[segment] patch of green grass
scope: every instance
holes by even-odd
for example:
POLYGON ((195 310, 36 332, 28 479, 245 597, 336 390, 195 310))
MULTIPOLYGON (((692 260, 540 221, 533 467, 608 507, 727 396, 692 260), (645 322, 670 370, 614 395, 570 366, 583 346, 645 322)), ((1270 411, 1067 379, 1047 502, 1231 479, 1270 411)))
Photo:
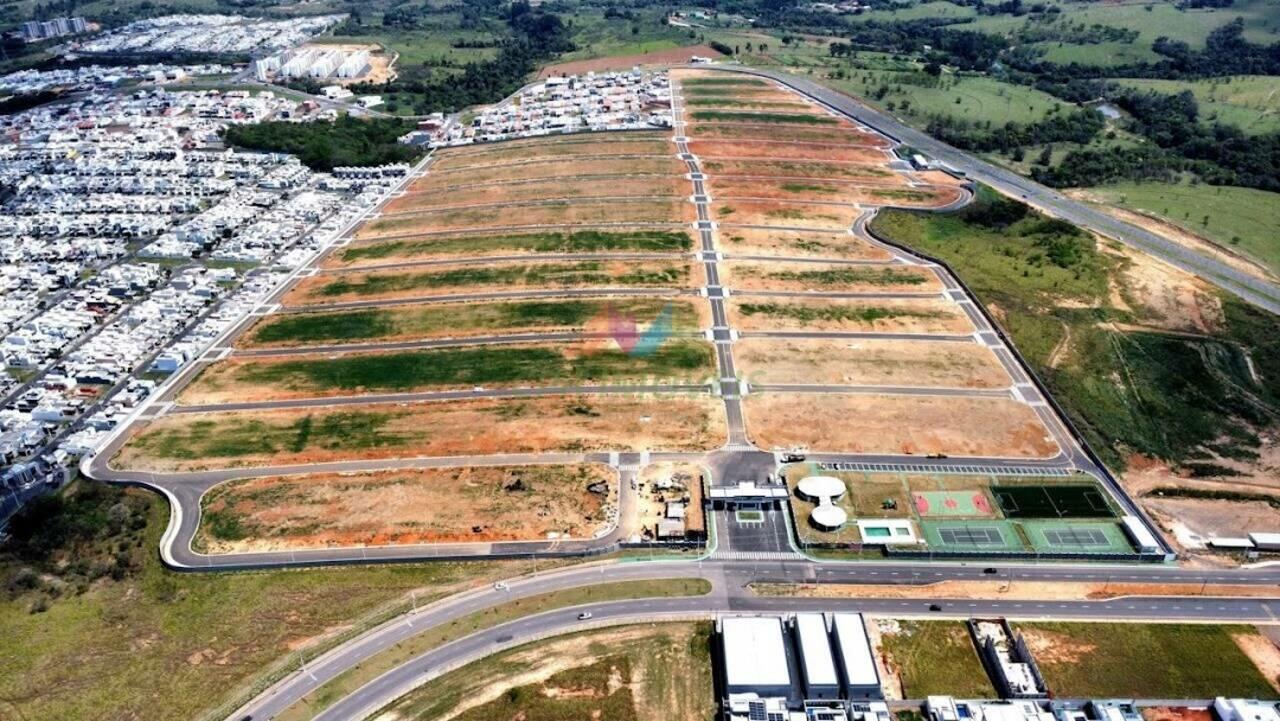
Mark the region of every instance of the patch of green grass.
POLYGON ((967 631, 962 623, 953 621, 899 621, 899 633, 882 633, 882 648, 890 655, 902 681, 905 698, 920 698, 937 694, 953 695, 959 698, 989 698, 994 696, 994 690, 984 670, 967 631))
POLYGON ((1062 697, 1082 696, 1120 698, 1210 698, 1216 696, 1259 698, 1274 696, 1274 690, 1249 658, 1231 638, 1236 634, 1254 635, 1257 629, 1246 626, 1114 623, 1018 623, 1017 628, 1030 636, 1051 640, 1053 651, 1036 656, 1051 692, 1062 697))
POLYGON ((777 280, 810 283, 818 285, 853 285, 857 284, 882 285, 918 285, 929 281, 926 277, 919 274, 894 268, 838 268, 808 271, 778 271, 767 273, 766 277, 777 280))
MULTIPOLYGON (((302 721, 310 718, 365 683, 423 653, 450 641, 520 618, 561 608, 639 598, 659 598, 704 595, 712 589, 704 579, 669 579, 660 581, 626 581, 579 587, 532 596, 482 610, 452 622, 447 626, 430 629, 408 639, 356 665, 291 706, 277 717, 278 721, 302 721)), ((409 703, 432 704, 416 695, 408 695, 409 703)))
POLYGON ((571 286, 606 285, 629 286, 633 285, 667 287, 688 281, 689 267, 684 262, 667 263, 655 261, 634 262, 626 272, 614 273, 605 261, 585 261, 573 263, 543 263, 470 266, 438 271, 368 274, 353 279, 345 275, 316 288, 310 295, 320 297, 381 295, 413 290, 484 285, 571 286))
POLYGON ((773 124, 828 125, 836 125, 840 122, 834 117, 823 115, 795 114, 761 112, 759 113, 709 110, 700 110, 689 113, 694 120, 707 121, 762 123, 773 124))
POLYGON ((746 316, 762 315, 777 318, 787 318, 803 322, 824 321, 834 322, 849 321, 871 322, 891 318, 913 318, 926 319, 942 317, 941 313, 935 312, 869 305, 865 306, 810 306, 781 303, 742 303, 738 309, 746 316))
POLYGON ((587 350, 572 346, 565 349, 525 346, 456 348, 277 362, 248 362, 235 370, 235 381, 307 391, 339 390, 402 391, 447 386, 538 384, 567 380, 584 383, 651 377, 692 380, 712 368, 711 348, 702 341, 678 339, 665 342, 649 355, 633 355, 615 347, 587 350))
POLYGON ((799 182, 786 182, 778 186, 783 190, 790 193, 808 193, 831 194, 836 194, 840 192, 839 188, 833 186, 799 182))
POLYGON ((1120 207, 1158 217, 1255 260, 1280 275, 1280 193, 1238 187, 1158 183, 1126 183, 1088 189, 1089 193, 1120 207))
POLYGON ((219 458, 233 458, 289 452, 296 453, 315 447, 331 450, 360 450, 401 445, 416 440, 416 435, 393 432, 387 427, 398 415, 392 412, 346 411, 315 416, 307 415, 292 423, 282 424, 243 418, 227 418, 220 421, 202 420, 185 427, 160 430, 139 435, 131 442, 140 450, 157 458, 184 460, 219 458))
POLYGON ((698 324, 697 314, 690 302, 642 298, 477 303, 449 305, 433 304, 380 309, 288 314, 268 317, 250 331, 252 345, 347 342, 404 336, 429 336, 460 328, 476 331, 534 328, 581 328, 593 320, 607 317, 611 313, 645 322, 655 318, 666 308, 671 308, 673 325, 677 329, 695 328, 698 324))
POLYGON ((733 99, 728 96, 716 96, 710 97, 704 96, 686 100, 686 105, 696 107, 752 108, 756 108, 768 110, 802 110, 809 106, 799 102, 785 102, 745 99, 733 99))
POLYGON ((711 719, 716 712, 710 660, 711 622, 655 624, 644 628, 628 627, 587 632, 544 640, 486 658, 432 680, 390 707, 399 718, 422 719, 446 718, 453 709, 482 690, 577 653, 585 655, 577 665, 555 674, 545 682, 510 688, 495 701, 467 712, 462 718, 525 718, 529 719, 616 718, 611 712, 594 715, 596 709, 589 709, 583 717, 580 708, 536 709, 554 696, 545 691, 551 688, 570 688, 576 691, 591 689, 596 696, 628 694, 634 707, 619 709, 617 718, 631 718, 639 711, 640 718, 711 719), (608 678, 618 678, 630 675, 629 687, 613 690, 608 678))
POLYGON ((638 230, 621 232, 603 231, 580 231, 569 233, 539 233, 449 237, 429 240, 399 240, 347 247, 340 252, 340 257, 344 262, 395 257, 410 257, 418 255, 463 253, 476 254, 488 251, 506 250, 545 253, 572 253, 618 251, 657 252, 675 252, 688 250, 693 244, 689 233, 681 231, 638 230))
MULTIPOLYGON (((26 719, 192 719, 213 706, 239 696, 237 689, 297 668, 300 652, 312 659, 319 651, 389 615, 407 610, 409 590, 417 590, 420 605, 444 594, 523 573, 532 566, 523 562, 445 563, 196 574, 173 573, 162 568, 155 550, 168 520, 168 508, 158 496, 138 490, 119 492, 144 521, 142 533, 115 534, 95 540, 96 552, 82 546, 48 548, 55 553, 74 552, 71 564, 124 551, 136 556, 138 567, 120 580, 104 577, 79 592, 65 586, 42 613, 30 613, 36 590, 5 594, 0 604, 0 693, 6 700, 6 712, 26 719)), ((24 565, 7 555, 0 566, 7 588, 24 565)), ((72 509, 59 524, 80 523, 85 509, 72 509)), ((120 498, 105 497, 96 513, 106 516, 120 498)))

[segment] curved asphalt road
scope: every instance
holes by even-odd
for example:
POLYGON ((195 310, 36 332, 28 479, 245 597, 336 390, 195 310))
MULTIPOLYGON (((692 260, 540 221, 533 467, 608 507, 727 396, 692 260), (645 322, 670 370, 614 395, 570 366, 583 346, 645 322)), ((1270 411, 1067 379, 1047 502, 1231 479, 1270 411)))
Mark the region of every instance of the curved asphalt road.
POLYGON ((908 126, 847 96, 804 78, 781 72, 743 67, 711 66, 695 66, 701 69, 710 69, 756 75, 776 80, 879 132, 915 148, 976 180, 992 186, 1009 195, 1021 198, 1052 215, 1133 246, 1186 271, 1206 279, 1273 313, 1280 313, 1280 288, 1210 257, 1199 254, 1136 226, 1126 223, 1013 172, 978 159, 908 126))
MULTIPOLYGON (((978 601, 756 597, 745 586, 758 582, 865 582, 907 584, 928 583, 941 577, 992 578, 982 567, 954 565, 925 572, 909 565, 856 565, 796 563, 758 563, 710 560, 701 562, 655 562, 584 566, 529 576, 508 582, 507 588, 485 587, 442 600, 382 625, 308 662, 305 670, 289 675, 229 718, 268 719, 353 666, 432 627, 443 626, 482 609, 549 592, 603 582, 705 577, 714 587, 708 596, 680 598, 627 600, 545 612, 471 634, 420 655, 370 681, 329 708, 318 719, 360 720, 414 687, 443 672, 508 647, 583 627, 577 615, 586 608, 593 613, 592 624, 630 623, 673 618, 707 618, 720 613, 782 613, 842 610, 899 616, 960 617, 996 615, 1014 618, 1056 618, 1209 621, 1275 623, 1278 599, 1224 599, 1209 597, 1164 597, 1120 598, 1103 601, 978 601), (928 611, 934 602, 943 607, 941 612, 928 611)), ((1130 580, 1190 582, 1181 574, 1153 566, 1119 569, 1054 567, 1016 570, 1012 583, 1035 579, 1037 570, 1049 574, 1046 579, 1074 581, 1130 580)), ((1001 570, 1001 577, 1008 580, 1009 570, 1001 570)))

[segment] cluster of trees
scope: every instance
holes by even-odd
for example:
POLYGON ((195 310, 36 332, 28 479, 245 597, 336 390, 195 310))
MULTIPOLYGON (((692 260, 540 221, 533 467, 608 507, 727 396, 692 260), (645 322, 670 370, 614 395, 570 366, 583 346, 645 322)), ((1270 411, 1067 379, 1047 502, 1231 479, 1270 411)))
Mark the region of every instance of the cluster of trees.
POLYGON ((388 95, 396 102, 408 102, 417 113, 453 112, 471 105, 493 102, 515 91, 540 63, 574 48, 567 29, 559 16, 531 6, 524 0, 511 3, 503 16, 511 36, 495 42, 500 52, 491 60, 470 63, 462 66, 462 73, 452 73, 440 77, 428 65, 402 66, 400 78, 385 84, 360 84, 352 86, 353 91, 359 93, 376 93, 388 95))
POLYGON ((1122 180, 1170 179, 1180 173, 1190 172, 1206 182, 1280 191, 1280 133, 1251 136, 1233 126, 1218 124, 1207 125, 1201 121, 1197 102, 1190 92, 1167 94, 1123 88, 1110 83, 1094 84, 1076 89, 1083 94, 1093 90, 1129 114, 1128 129, 1145 138, 1151 144, 1135 148, 1111 149, 1085 149, 1070 152, 1057 168, 1034 170, 1037 179, 1056 186, 1095 185, 1122 180))
POLYGON ((1008 46, 1006 38, 975 31, 943 26, 955 21, 946 17, 906 21, 869 21, 862 23, 849 34, 849 48, 840 52, 848 53, 857 50, 876 50, 895 53, 920 53, 928 45, 931 52, 943 56, 949 64, 968 70, 987 70, 1008 46))
POLYGON ((359 119, 344 115, 333 122, 310 122, 306 123, 274 122, 232 125, 226 129, 224 139, 230 144, 251 149, 295 154, 307 166, 318 171, 328 171, 340 166, 360 166, 413 161, 421 154, 418 149, 398 142, 398 138, 413 128, 412 122, 398 119, 359 119))
POLYGON ((970 121, 949 116, 933 116, 927 126, 928 133, 950 144, 963 149, 984 152, 998 151, 1007 153, 1026 146, 1062 142, 1085 144, 1093 140, 1106 126, 1100 114, 1091 109, 1080 109, 1069 113, 1055 113, 1036 123, 1025 123, 1009 122, 1002 126, 992 127, 970 121))

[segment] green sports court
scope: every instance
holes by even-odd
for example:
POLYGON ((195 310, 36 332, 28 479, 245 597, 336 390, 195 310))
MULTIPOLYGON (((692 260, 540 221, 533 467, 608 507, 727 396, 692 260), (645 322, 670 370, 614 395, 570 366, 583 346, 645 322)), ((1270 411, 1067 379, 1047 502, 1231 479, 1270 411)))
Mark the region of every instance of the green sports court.
POLYGON ((1032 549, 1042 553, 1133 553, 1134 549, 1119 524, 1112 522, 1069 522, 1057 520, 1027 520, 1020 523, 1032 549))
POLYGON ((929 547, 939 551, 1017 552, 1025 550, 1025 545, 1014 523, 1009 521, 992 519, 979 521, 920 521, 920 526, 924 537, 929 547))

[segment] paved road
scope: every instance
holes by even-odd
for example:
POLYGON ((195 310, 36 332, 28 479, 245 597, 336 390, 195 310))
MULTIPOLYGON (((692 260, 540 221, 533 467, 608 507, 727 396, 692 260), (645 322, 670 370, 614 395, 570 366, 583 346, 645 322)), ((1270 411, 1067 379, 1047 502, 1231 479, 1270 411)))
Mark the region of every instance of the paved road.
POLYGON ((1235 269, 1220 261, 1194 252, 1143 229, 1116 219, 1103 212, 1010 171, 978 159, 908 126, 847 96, 804 78, 781 72, 740 67, 717 66, 713 69, 757 75, 774 79, 896 140, 916 148, 972 178, 1013 196, 1022 198, 1052 215, 1128 244, 1235 293, 1247 301, 1275 313, 1280 313, 1280 287, 1235 269))
MULTIPOLYGON (((429 628, 444 625, 482 609, 549 592, 606 581, 689 578, 705 578, 714 585, 711 594, 699 597, 621 601, 589 605, 594 623, 647 621, 659 618, 707 618, 720 613, 790 613, 800 611, 855 611, 904 617, 964 617, 994 615, 1018 618, 1170 620, 1275 623, 1280 600, 1188 597, 1121 598, 1105 601, 954 601, 943 599, 817 599, 753 596, 745 586, 758 581, 805 582, 866 581, 901 584, 927 583, 942 577, 993 578, 979 566, 935 567, 930 573, 911 566, 845 566, 763 561, 716 560, 701 562, 662 562, 585 566, 512 580, 506 589, 486 587, 456 596, 395 619, 309 662, 305 672, 291 675, 236 713, 252 713, 255 719, 268 719, 354 665, 429 628), (935 602, 942 607, 941 613, 927 610, 935 602)), ((579 607, 536 614, 464 637, 420 655, 378 677, 330 707, 318 718, 358 720, 437 674, 511 646, 580 628, 579 607)), ((1142 566, 1131 569, 1107 570, 1060 567, 1017 569, 1012 584, 1055 578, 1072 581, 1183 580, 1187 577, 1155 567, 1142 566)), ((1209 571, 1235 578, 1241 573, 1209 571)), ((1006 569, 998 577, 1009 580, 1006 569)))

